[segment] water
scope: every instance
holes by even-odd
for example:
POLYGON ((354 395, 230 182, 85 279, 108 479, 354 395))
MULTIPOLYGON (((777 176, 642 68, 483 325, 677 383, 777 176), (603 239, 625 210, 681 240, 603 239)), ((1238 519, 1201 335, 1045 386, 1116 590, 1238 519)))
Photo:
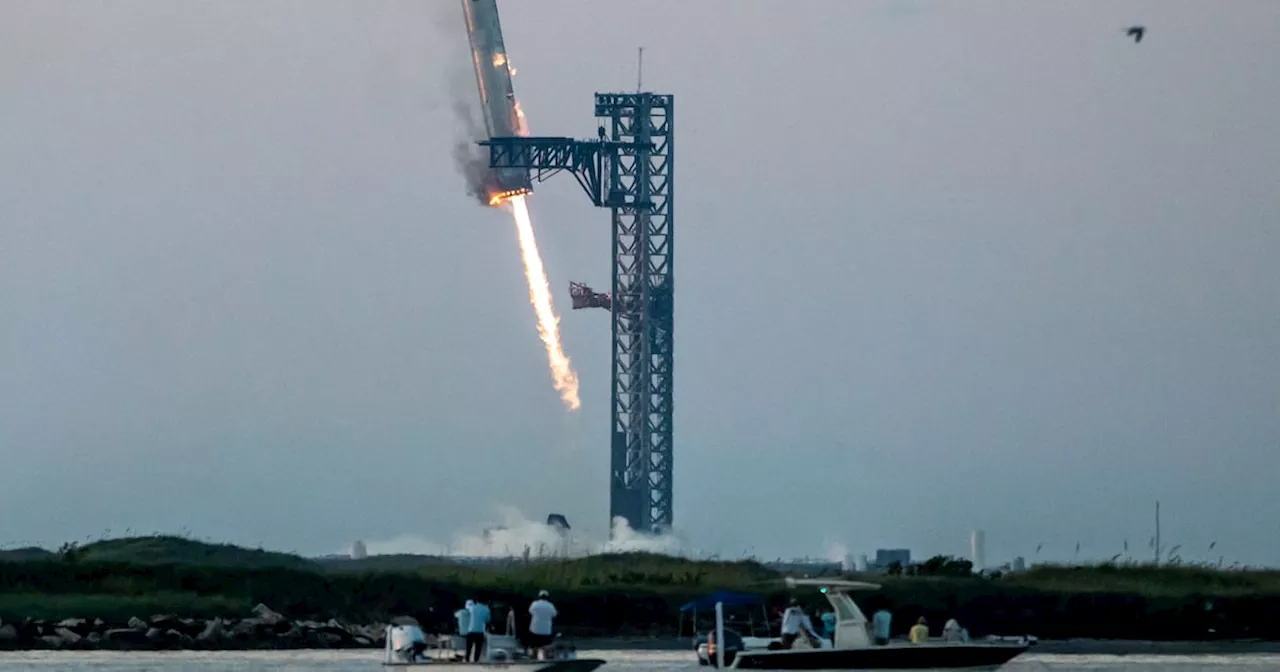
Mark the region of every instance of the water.
MULTIPOLYGON (((25 670, 83 672, 124 672, 179 670, 197 672, 242 672, 262 670, 267 672, 381 670, 379 650, 357 651, 189 652, 22 652, 0 653, 0 672, 25 670)), ((1084 671, 1113 672, 1230 672, 1280 670, 1280 655, 1265 654, 1134 656, 1086 655, 1036 655, 1026 654, 1003 668, 1008 672, 1084 671)), ((670 670, 705 672, 711 668, 699 667, 687 651, 640 652, 634 651, 593 651, 583 654, 610 661, 601 672, 652 672, 670 670)))

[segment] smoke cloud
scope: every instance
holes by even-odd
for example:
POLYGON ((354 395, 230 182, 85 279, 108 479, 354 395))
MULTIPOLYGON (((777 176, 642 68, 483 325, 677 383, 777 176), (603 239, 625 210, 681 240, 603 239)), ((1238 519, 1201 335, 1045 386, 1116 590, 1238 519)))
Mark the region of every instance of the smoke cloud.
POLYGON ((529 556, 533 558, 571 558, 603 553, 648 552, 677 556, 684 555, 684 545, 677 535, 652 535, 632 530, 622 518, 614 518, 611 539, 595 540, 578 537, 572 530, 565 536, 559 528, 528 518, 514 507, 501 507, 500 512, 503 522, 480 533, 468 532, 458 534, 451 542, 443 543, 408 534, 386 540, 366 542, 368 555, 414 554, 419 555, 498 558, 529 556))
POLYGON ((827 561, 844 563, 850 551, 845 544, 838 542, 828 542, 825 549, 824 557, 827 561))
POLYGON ((495 173, 489 166, 487 150, 475 143, 487 139, 487 132, 480 118, 474 88, 469 103, 465 94, 456 90, 460 87, 456 86, 451 87, 452 107, 459 124, 451 153, 455 168, 463 178, 468 195, 474 196, 481 205, 489 206, 489 194, 500 191, 494 180, 495 173))
POLYGON ((496 185, 494 172, 489 168, 487 150, 475 143, 489 139, 480 108, 474 66, 471 59, 469 42, 465 38, 465 20, 457 3, 438 3, 439 8, 434 14, 433 25, 456 56, 444 61, 446 87, 444 92, 451 104, 456 123, 454 142, 451 155, 457 173, 463 178, 466 191, 483 205, 489 206, 489 194, 500 190, 496 185))
POLYGON ((613 519, 612 530, 612 538, 601 546, 601 552, 611 553, 630 552, 646 552, 677 556, 682 556, 686 554, 686 549, 681 539, 672 534, 654 535, 641 532, 632 529, 624 518, 618 517, 613 519))

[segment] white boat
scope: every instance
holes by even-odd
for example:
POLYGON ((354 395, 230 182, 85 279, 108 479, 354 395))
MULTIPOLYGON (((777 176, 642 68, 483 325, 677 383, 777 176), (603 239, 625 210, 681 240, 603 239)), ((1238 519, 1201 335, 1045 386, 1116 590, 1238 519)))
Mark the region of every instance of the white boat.
POLYGON ((527 655, 515 636, 487 633, 480 661, 465 662, 465 644, 463 638, 451 635, 440 635, 431 640, 422 635, 416 625, 404 624, 387 626, 383 665, 389 667, 428 666, 440 669, 472 669, 477 668, 517 670, 521 672, 590 672, 607 663, 601 659, 578 659, 575 649, 558 641, 543 650, 537 659, 527 655))
MULTIPOLYGON (((774 637, 757 637, 744 636, 740 637, 742 651, 758 650, 765 650, 772 646, 780 645, 780 638, 774 637)), ((707 666, 712 664, 713 655, 710 651, 709 642, 704 638, 700 638, 695 647, 695 653, 701 666, 707 666)))
MULTIPOLYGON (((716 605, 716 630, 708 638, 707 656, 711 665, 744 669, 802 670, 945 669, 995 670, 1027 650, 1030 641, 970 643, 935 641, 918 644, 892 642, 882 645, 872 645, 867 619, 849 594, 853 591, 880 589, 878 584, 849 581, 813 579, 786 579, 789 588, 810 587, 819 590, 831 604, 836 616, 836 625, 832 645, 814 648, 801 636, 789 650, 772 643, 760 648, 749 647, 742 638, 724 628, 723 607, 716 605)), ((758 647, 761 642, 750 642, 758 647)))

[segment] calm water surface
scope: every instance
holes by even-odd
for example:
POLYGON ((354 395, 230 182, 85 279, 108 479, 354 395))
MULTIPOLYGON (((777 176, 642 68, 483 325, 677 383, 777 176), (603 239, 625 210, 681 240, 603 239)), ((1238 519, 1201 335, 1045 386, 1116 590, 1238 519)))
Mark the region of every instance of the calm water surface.
MULTIPOLYGON (((284 652, 172 652, 160 653, 80 652, 34 652, 0 653, 0 672, 24 670, 83 672, 113 672, 157 670, 190 670, 194 672, 311 671, 381 670, 379 651, 288 651, 284 652)), ((1174 656, 1025 655, 1003 668, 1009 672, 1082 671, 1126 672, 1223 672, 1280 670, 1280 655, 1262 654, 1174 656)), ((706 671, 691 660, 692 652, 596 651, 585 655, 607 659, 610 664, 601 671, 622 672, 647 672, 665 670, 706 671)))

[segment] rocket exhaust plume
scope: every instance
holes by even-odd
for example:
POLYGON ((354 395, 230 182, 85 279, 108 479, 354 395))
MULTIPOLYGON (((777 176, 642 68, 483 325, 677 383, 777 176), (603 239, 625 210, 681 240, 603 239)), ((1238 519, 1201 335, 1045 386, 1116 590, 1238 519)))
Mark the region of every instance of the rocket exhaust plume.
POLYGON ((526 276, 529 286, 529 298, 535 312, 538 332, 546 350, 554 387, 560 394, 563 402, 569 410, 578 410, 580 406, 578 378, 560 344, 558 329, 558 319, 555 314, 548 282, 537 247, 525 195, 515 195, 506 200, 513 214, 526 276))
MULTIPOLYGON (((455 147, 454 157, 467 179, 469 191, 491 206, 506 204, 513 215, 529 290, 529 298, 535 312, 538 333, 545 346, 554 385, 566 407, 572 411, 580 409, 578 378, 560 344, 558 327, 547 279, 535 240, 525 195, 532 191, 528 170, 508 168, 490 169, 484 154, 476 153, 474 144, 469 148, 455 147)), ((515 97, 511 82, 512 68, 504 46, 495 0, 461 0, 479 94, 480 110, 488 137, 528 136, 528 131, 524 115, 515 97)), ((455 108, 463 121, 473 125, 475 120, 468 110, 455 108)), ((472 132, 480 130, 476 123, 472 132)))

